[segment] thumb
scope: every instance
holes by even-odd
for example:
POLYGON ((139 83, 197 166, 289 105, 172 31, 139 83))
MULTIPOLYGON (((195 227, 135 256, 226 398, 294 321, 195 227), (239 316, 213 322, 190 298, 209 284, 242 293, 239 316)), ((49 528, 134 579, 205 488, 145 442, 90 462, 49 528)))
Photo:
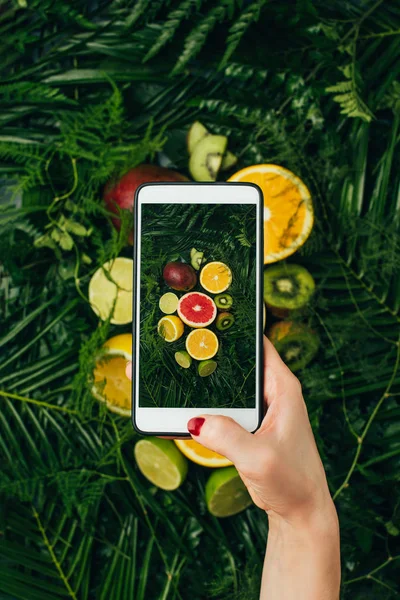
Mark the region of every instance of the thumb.
POLYGON ((190 419, 187 424, 188 430, 191 434, 193 439, 207 448, 216 452, 224 456, 234 463, 238 469, 244 469, 254 461, 256 446, 256 440, 253 435, 242 427, 233 419, 229 417, 217 415, 206 415, 208 414, 190 419))

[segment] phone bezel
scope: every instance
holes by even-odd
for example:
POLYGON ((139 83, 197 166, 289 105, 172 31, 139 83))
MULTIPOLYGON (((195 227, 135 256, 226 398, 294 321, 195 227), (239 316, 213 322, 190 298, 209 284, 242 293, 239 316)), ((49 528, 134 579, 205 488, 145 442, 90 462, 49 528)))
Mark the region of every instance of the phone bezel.
MULTIPOLYGON (((263 304, 263 249, 264 245, 263 208, 263 197, 261 189, 256 184, 244 182, 217 182, 213 183, 203 182, 152 182, 140 185, 136 190, 134 204, 134 242, 133 246, 134 266, 133 299, 132 344, 132 421, 134 429, 141 435, 154 436, 168 436, 186 438, 191 438, 189 432, 175 431, 145 431, 140 429, 136 421, 136 412, 147 409, 139 406, 136 391, 135 379, 136 371, 135 366, 137 358, 136 351, 136 337, 137 289, 136 266, 138 262, 138 225, 139 197, 141 190, 146 187, 174 186, 185 187, 240 187, 252 187, 258 192, 258 231, 260 250, 257 255, 259 259, 257 266, 259 306, 263 304)), ((239 411, 235 415, 239 418, 242 411, 255 411, 257 415, 257 426, 250 431, 254 433, 260 426, 264 413, 264 400, 263 396, 264 384, 263 353, 263 318, 258 315, 256 326, 258 327, 259 338, 260 342, 257 349, 259 369, 258 378, 258 399, 256 396, 256 405, 254 409, 229 409, 229 413, 239 411)), ((194 411, 198 414, 207 413, 207 407, 199 407, 199 411, 195 409, 186 409, 194 411)), ((157 419, 157 411, 167 409, 150 408, 154 413, 155 419, 157 419)), ((230 413, 231 418, 236 417, 230 413)), ((235 419, 240 423, 240 419, 235 419)))

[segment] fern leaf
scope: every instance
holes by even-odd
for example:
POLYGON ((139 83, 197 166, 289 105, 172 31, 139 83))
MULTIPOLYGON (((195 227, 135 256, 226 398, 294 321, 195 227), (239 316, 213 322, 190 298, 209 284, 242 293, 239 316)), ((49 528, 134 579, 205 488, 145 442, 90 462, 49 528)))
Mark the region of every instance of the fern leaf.
POLYGON ((350 81, 341 81, 333 86, 327 87, 325 91, 334 93, 338 92, 343 93, 351 92, 352 90, 352 85, 350 81))
POLYGON ((339 82, 332 86, 326 88, 327 92, 336 94, 332 99, 339 104, 341 108, 341 113, 353 118, 360 118, 369 123, 374 117, 373 113, 362 99, 359 92, 359 86, 357 83, 357 79, 358 79, 354 63, 351 63, 340 69, 347 79, 339 82))
POLYGON ((171 74, 175 75, 181 72, 189 61, 197 55, 205 44, 208 37, 218 22, 220 22, 225 19, 228 13, 232 10, 233 2, 230 0, 225 0, 222 4, 211 9, 210 11, 190 33, 185 40, 183 52, 179 57, 173 69, 171 74))
POLYGON ((202 1, 203 0, 184 0, 177 8, 170 12, 162 27, 162 32, 155 44, 150 49, 143 59, 143 63, 154 57, 168 42, 172 40, 177 30, 183 21, 188 19, 191 15, 193 6, 199 11, 202 1))
POLYGON ((227 48, 218 68, 220 69, 224 68, 227 64, 230 58, 238 46, 242 38, 252 23, 258 21, 262 8, 267 2, 267 0, 256 0, 245 9, 234 24, 231 26, 227 40, 227 48))
POLYGON ((29 81, 31 82, 19 82, 3 85, 0 86, 0 97, 7 102, 40 103, 57 102, 62 102, 72 104, 77 104, 74 100, 68 98, 57 88, 53 88, 47 85, 40 83, 36 83, 29 81))
POLYGON ((151 0, 138 0, 135 5, 130 15, 126 20, 126 27, 131 28, 143 14, 146 10, 151 8, 151 4, 152 4, 151 0))

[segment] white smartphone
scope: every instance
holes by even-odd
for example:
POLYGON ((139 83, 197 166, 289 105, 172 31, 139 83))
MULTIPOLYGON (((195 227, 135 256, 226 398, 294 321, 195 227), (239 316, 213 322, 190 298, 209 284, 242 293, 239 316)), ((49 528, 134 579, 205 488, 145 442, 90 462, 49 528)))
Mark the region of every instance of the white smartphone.
POLYGON ((230 416, 250 432, 259 428, 263 413, 263 194, 257 185, 243 183, 145 183, 137 190, 135 201, 134 270, 132 413, 134 427, 139 433, 149 435, 188 436, 187 423, 190 418, 204 413, 230 416))

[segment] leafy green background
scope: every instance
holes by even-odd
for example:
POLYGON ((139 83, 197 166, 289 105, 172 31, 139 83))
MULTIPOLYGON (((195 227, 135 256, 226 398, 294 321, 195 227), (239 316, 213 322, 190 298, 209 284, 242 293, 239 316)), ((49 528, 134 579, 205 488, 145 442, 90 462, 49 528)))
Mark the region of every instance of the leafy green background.
MULTIPOLYGON (((255 305, 256 307, 256 206, 216 204, 208 205, 159 205, 143 204, 141 210, 141 287, 140 312, 139 405, 147 407, 200 407, 215 407, 254 408, 256 379, 254 353, 256 333, 255 305), (198 371, 199 361, 193 360, 189 369, 182 369, 176 362, 174 356, 176 351, 185 350, 187 336, 193 330, 187 325, 181 339, 168 344, 156 333, 157 323, 163 315, 159 308, 159 299, 165 293, 171 291, 163 279, 163 270, 168 261, 182 259, 190 264, 190 251, 193 247, 203 252, 206 264, 212 261, 222 261, 232 270, 232 282, 228 290, 234 299, 231 313, 236 321, 227 331, 219 331, 214 322, 208 328, 216 334, 219 346, 214 359, 217 363, 217 369, 208 377, 200 377, 198 371)), ((214 294, 207 293, 198 282, 192 289, 214 298, 214 294)), ((180 299, 185 292, 177 292, 180 299)), ((187 191, 190 197, 190 185, 187 191)))
POLYGON ((341 524, 344 599, 397 598, 400 545, 399 307, 400 303, 399 262, 400 8, 395 2, 350 0, 280 2, 224 0, 118 0, 81 3, 76 0, 9 0, 0 2, 1 83, 0 88, 0 175, 4 184, 0 222, 1 286, 0 361, 1 533, 0 589, 3 597, 27 600, 69 598, 256 598, 268 527, 266 516, 254 507, 235 517, 219 521, 206 513, 202 492, 208 472, 191 464, 188 480, 176 493, 165 493, 148 485, 134 466, 132 425, 103 411, 90 396, 90 380, 95 354, 106 337, 126 329, 99 323, 86 301, 87 283, 98 265, 118 254, 130 255, 125 243, 131 223, 125 215, 121 236, 114 232, 101 201, 102 186, 111 177, 146 159, 187 172, 185 136, 189 124, 198 117, 214 133, 228 134, 230 149, 240 155, 239 167, 260 162, 277 162, 296 172, 312 190, 317 220, 310 240, 292 260, 308 266, 319 288, 306 317, 322 338, 318 358, 299 375, 341 524))

